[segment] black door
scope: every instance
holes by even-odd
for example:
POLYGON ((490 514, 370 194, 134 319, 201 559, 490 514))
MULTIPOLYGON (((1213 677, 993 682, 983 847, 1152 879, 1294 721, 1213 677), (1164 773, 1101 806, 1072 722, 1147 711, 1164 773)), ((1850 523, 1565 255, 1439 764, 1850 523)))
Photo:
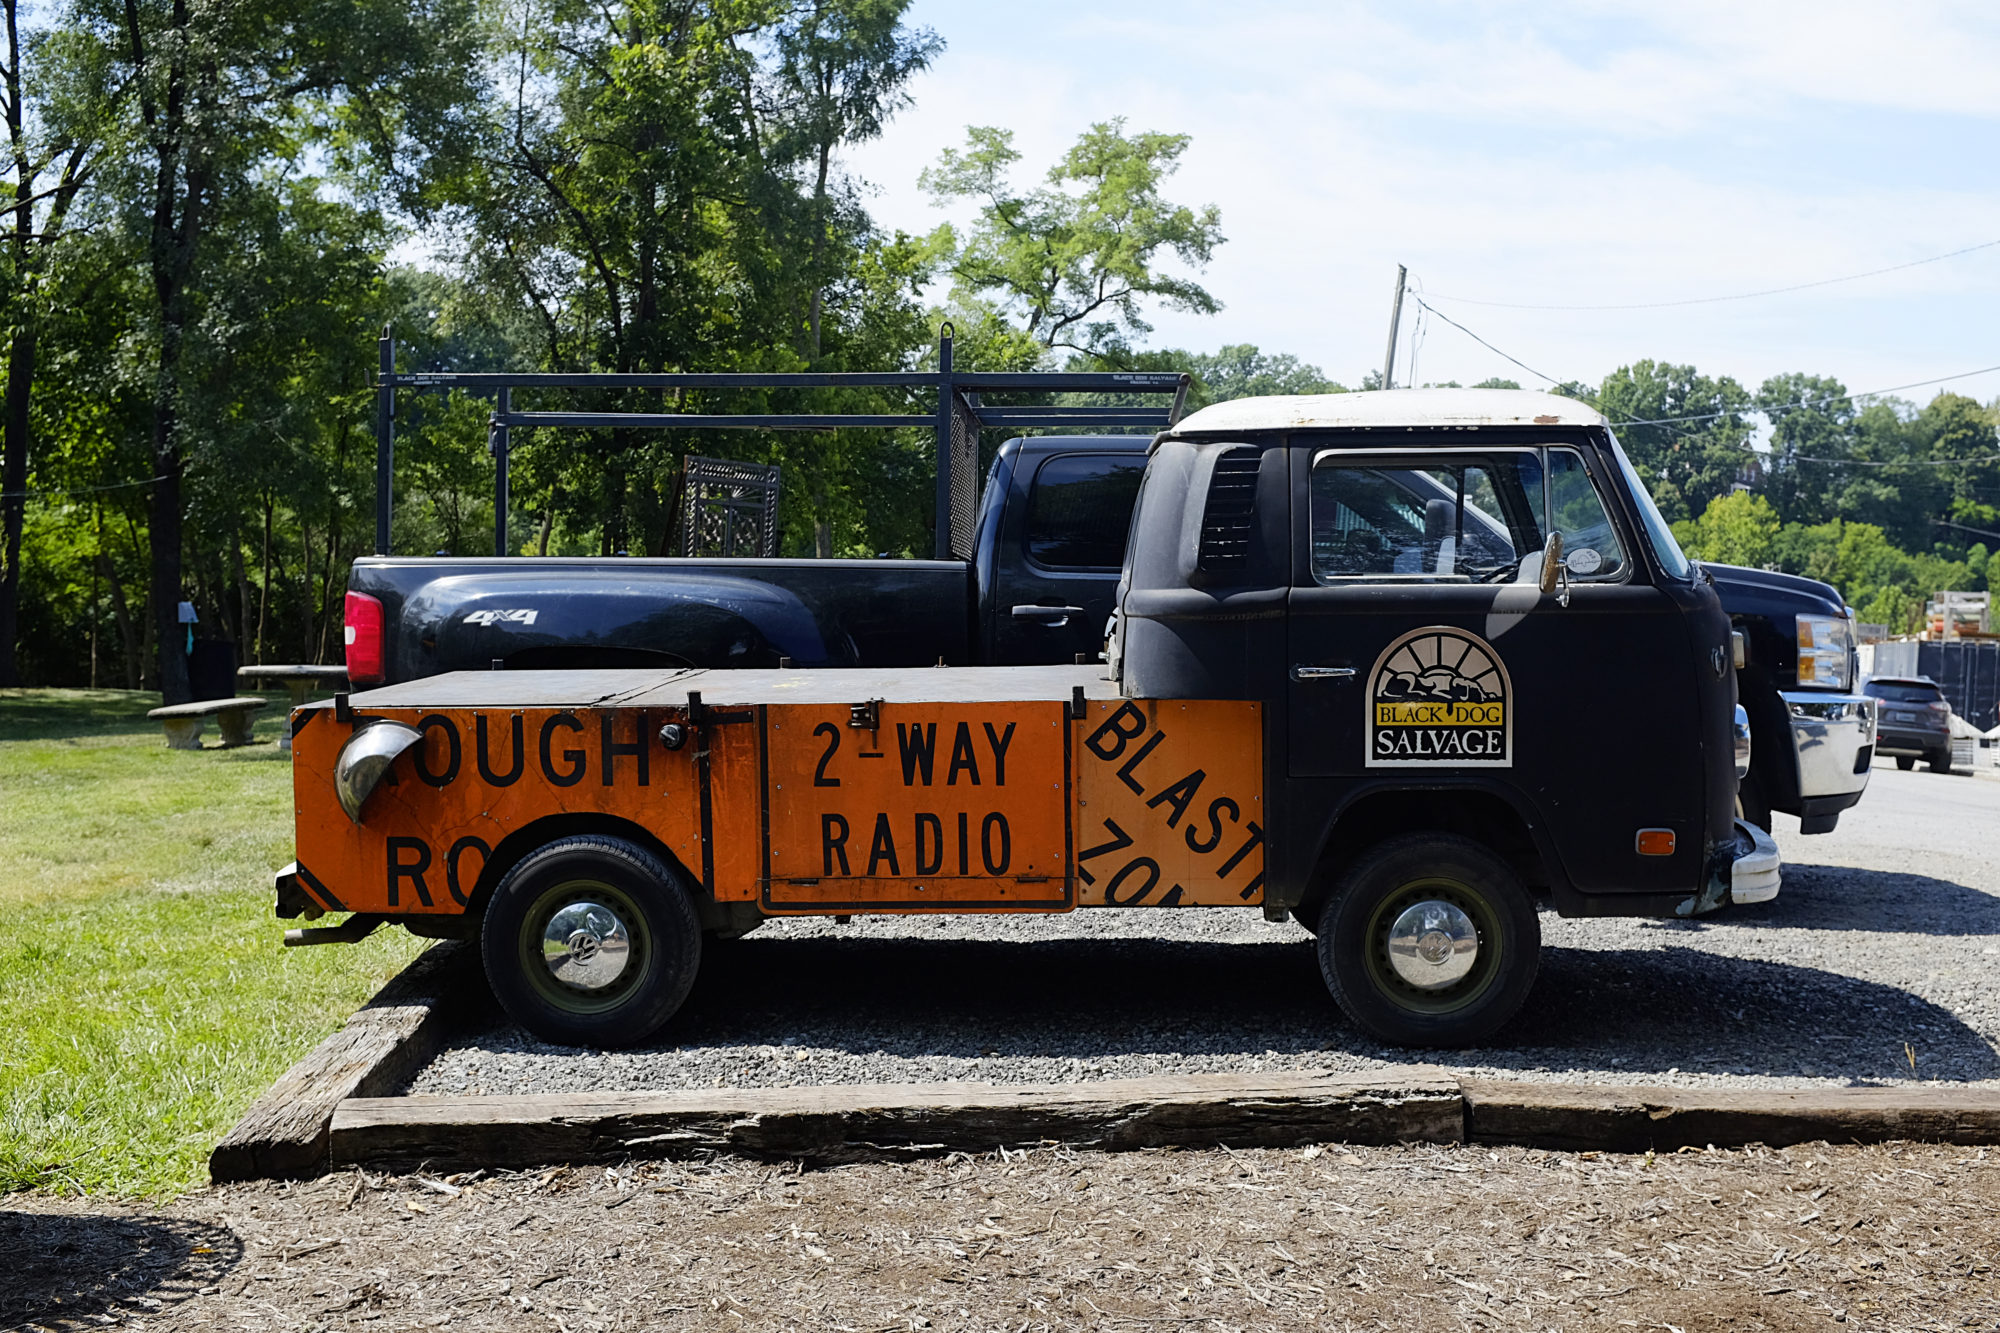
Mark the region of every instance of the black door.
POLYGON ((1079 652, 1096 662, 1113 605, 1133 505, 1146 463, 1144 454, 1058 454, 1041 461, 1029 483, 1026 502, 1017 522, 1011 514, 996 555, 991 660, 1000 664, 1055 664, 1071 662, 1079 652))
POLYGON ((1629 555, 1634 546, 1604 500, 1605 474, 1595 452, 1582 442, 1412 450, 1403 442, 1334 449, 1294 443, 1295 571, 1290 610, 1289 775, 1295 781, 1326 780, 1325 804, 1338 804, 1359 787, 1481 785, 1506 790, 1548 826, 1572 884, 1586 893, 1674 890, 1697 883, 1705 838, 1694 653, 1682 613, 1629 555), (1539 592, 1541 551, 1550 526, 1563 535, 1569 602, 1539 592), (1675 831, 1672 856, 1640 856, 1635 836, 1645 828, 1675 831))

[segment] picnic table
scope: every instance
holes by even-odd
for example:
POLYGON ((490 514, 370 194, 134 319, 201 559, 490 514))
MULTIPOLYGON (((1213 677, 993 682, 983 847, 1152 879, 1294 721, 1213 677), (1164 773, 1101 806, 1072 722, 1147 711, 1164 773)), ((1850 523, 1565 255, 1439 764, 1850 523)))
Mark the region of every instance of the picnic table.
MULTIPOLYGON (((302 706, 314 688, 329 689, 344 686, 348 680, 345 666, 309 664, 257 664, 237 668, 238 681, 281 680, 289 690, 292 710, 302 706)), ((292 748, 289 724, 282 729, 279 744, 281 751, 292 748)))

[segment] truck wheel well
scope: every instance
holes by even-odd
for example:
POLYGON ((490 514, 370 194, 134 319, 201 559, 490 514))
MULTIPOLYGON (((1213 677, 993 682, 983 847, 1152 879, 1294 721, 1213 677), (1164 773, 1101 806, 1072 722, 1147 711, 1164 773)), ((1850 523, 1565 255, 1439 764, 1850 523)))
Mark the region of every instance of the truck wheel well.
POLYGON ((510 833, 496 846, 481 871, 465 914, 474 919, 482 916, 497 885, 518 862, 543 845, 564 837, 590 835, 623 838, 647 849, 684 878, 699 909, 710 898, 698 875, 691 872, 653 833, 631 821, 605 814, 565 814, 546 816, 510 833))
POLYGON ((1550 876, 1535 841, 1521 815, 1503 799, 1486 791, 1434 790, 1381 791, 1364 796, 1341 811, 1325 837, 1297 912, 1314 914, 1343 869, 1371 847, 1390 838, 1418 830, 1459 834, 1482 844, 1507 861, 1533 895, 1542 899, 1550 893, 1550 876))

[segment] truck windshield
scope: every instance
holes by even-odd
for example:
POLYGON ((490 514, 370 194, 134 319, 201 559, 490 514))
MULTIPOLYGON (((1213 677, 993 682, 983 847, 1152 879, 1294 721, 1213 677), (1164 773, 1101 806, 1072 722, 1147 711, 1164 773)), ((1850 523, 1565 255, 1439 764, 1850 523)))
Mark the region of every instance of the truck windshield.
POLYGON ((1640 478, 1615 436, 1611 435, 1612 450, 1636 504, 1647 536, 1663 569, 1674 579, 1683 580, 1690 576, 1689 562, 1655 504, 1646 485, 1640 478))

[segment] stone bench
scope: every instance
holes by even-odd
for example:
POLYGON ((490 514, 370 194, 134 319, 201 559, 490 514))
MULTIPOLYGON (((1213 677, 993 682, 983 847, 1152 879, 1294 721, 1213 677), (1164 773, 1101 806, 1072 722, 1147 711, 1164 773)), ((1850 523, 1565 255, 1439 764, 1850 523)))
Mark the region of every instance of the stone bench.
MULTIPOLYGON (((288 687, 293 711, 302 706, 313 689, 339 690, 347 684, 347 673, 344 666, 308 664, 257 664, 237 668, 238 682, 266 680, 282 681, 288 687)), ((280 730, 279 749, 291 749, 291 730, 289 723, 280 730)))
POLYGON ((206 717, 217 717, 223 747, 246 745, 252 742, 253 714, 267 706, 268 701, 260 697, 251 696, 200 701, 151 709, 147 717, 163 722, 169 749, 202 750, 201 737, 206 717))

